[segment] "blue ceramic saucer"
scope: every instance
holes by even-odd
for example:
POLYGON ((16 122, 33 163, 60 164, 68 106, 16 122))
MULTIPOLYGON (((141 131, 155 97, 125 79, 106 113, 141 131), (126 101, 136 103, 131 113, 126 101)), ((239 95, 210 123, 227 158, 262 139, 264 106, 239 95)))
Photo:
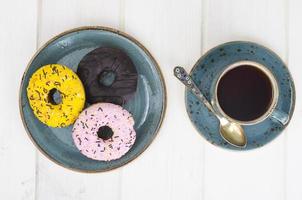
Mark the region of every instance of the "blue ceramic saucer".
POLYGON ((38 51, 30 62, 23 76, 20 91, 20 110, 22 119, 25 127, 31 139, 42 152, 53 161, 63 166, 77 171, 88 172, 98 172, 105 171, 120 167, 134 159, 146 149, 155 137, 161 124, 164 115, 166 104, 166 94, 164 82, 158 65, 151 55, 140 43, 130 36, 113 29, 101 27, 82 27, 65 32, 52 39, 48 42, 38 51), (76 72, 78 64, 83 57, 89 52, 99 47, 112 47, 121 49, 126 52, 133 62, 138 72, 138 84, 135 96, 125 107, 133 116, 135 120, 135 129, 137 134, 135 143, 131 149, 124 156, 117 160, 106 162, 98 161, 90 159, 81 154, 73 143, 71 132, 72 126, 64 128, 52 128, 45 125, 38 120, 34 115, 29 105, 26 90, 31 75, 40 67, 47 64, 56 63, 66 65, 76 72))
MULTIPOLYGON (((190 73, 194 81, 205 96, 210 101, 213 97, 214 94, 213 89, 220 75, 229 65, 238 61, 245 61, 243 60, 253 61, 261 64, 271 71, 275 78, 276 79, 279 91, 279 96, 275 108, 288 115, 290 120, 293 113, 295 102, 295 93, 294 84, 288 69, 280 58, 272 51, 258 44, 247 42, 236 41, 223 44, 214 48, 204 55, 194 66, 190 73)), ((279 122, 272 119, 268 118, 258 123, 251 125, 243 125, 247 138, 247 146, 243 148, 234 147, 223 140, 219 133, 219 121, 213 114, 208 112, 206 108, 190 91, 186 90, 185 96, 187 113, 198 132, 208 141, 213 144, 224 148, 236 150, 247 150, 260 147, 268 143, 277 137, 281 133, 288 123, 284 126, 279 122)))

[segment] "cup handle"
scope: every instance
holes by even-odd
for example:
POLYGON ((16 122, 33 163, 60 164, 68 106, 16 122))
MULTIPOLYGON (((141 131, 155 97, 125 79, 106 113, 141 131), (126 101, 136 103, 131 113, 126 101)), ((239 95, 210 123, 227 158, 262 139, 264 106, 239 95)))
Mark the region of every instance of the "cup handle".
POLYGON ((289 121, 289 115, 285 113, 282 111, 278 110, 274 110, 271 114, 270 118, 277 121, 283 125, 286 125, 289 121))

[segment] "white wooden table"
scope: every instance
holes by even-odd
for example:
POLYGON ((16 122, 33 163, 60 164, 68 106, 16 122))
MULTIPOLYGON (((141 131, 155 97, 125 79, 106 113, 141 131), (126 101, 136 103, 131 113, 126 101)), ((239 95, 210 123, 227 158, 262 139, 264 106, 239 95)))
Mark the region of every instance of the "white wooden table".
POLYGON ((0 0, 0 89, 1 93, 0 128, 0 199, 15 200, 81 200, 154 200, 158 199, 169 200, 199 199, 206 200, 256 200, 302 200, 302 55, 302 1, 296 0, 144 0, 0 0), (86 25, 101 25, 120 29, 135 37, 149 49, 161 66, 166 83, 168 99, 167 110, 161 130, 153 143, 139 158, 122 168, 106 173, 86 174, 70 171, 51 162, 36 150, 26 134, 19 117, 18 102, 18 92, 21 76, 30 58, 39 47, 53 36, 68 29, 86 25), (213 146, 202 139, 192 126, 185 111, 184 102, 184 88, 173 76, 172 70, 175 65, 185 66, 188 71, 201 55, 214 46, 232 40, 248 40, 263 44, 277 52, 288 65, 295 81, 297 96, 296 107, 292 121, 284 133, 268 145, 256 150, 245 152, 231 152, 213 146))

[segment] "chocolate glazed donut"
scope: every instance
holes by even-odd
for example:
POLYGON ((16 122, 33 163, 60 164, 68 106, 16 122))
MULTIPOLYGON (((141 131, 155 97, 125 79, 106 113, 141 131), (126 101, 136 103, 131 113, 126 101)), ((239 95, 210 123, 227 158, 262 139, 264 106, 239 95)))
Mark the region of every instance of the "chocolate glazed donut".
POLYGON ((113 48, 104 47, 100 47, 88 53, 79 63, 77 73, 83 84, 85 88, 87 101, 91 104, 99 102, 106 102, 121 105, 125 104, 126 102, 134 96, 136 90, 137 84, 137 72, 135 67, 133 63, 126 53, 121 50, 113 48))

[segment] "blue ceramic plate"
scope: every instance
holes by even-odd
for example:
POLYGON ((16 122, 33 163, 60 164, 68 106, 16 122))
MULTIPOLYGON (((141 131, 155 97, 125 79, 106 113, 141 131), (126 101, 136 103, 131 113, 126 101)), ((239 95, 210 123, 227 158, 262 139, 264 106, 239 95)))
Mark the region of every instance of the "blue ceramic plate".
MULTIPOLYGON (((282 111, 291 117, 293 113, 295 101, 295 93, 294 84, 290 74, 287 68, 281 59, 274 53, 270 50, 260 45, 249 42, 230 42, 214 48, 204 55, 194 66, 190 74, 199 88, 208 100, 211 100, 213 96, 213 89, 218 78, 227 66, 238 61, 247 60, 258 62, 268 68, 276 78, 279 90, 279 97, 277 102, 276 109, 282 111)), ((207 110, 203 104, 199 103, 198 99, 190 92, 186 89, 186 108, 189 116, 192 122, 200 134, 208 141, 213 144, 224 148, 238 150, 248 150, 263 146, 277 137, 285 127, 278 122, 268 118, 263 121, 253 125, 244 125, 243 127, 247 136, 247 140, 248 142, 246 148, 237 148, 225 142, 219 133, 219 122, 215 116, 207 110)))
POLYGON ((20 110, 24 125, 29 135, 38 148, 49 158, 62 166, 79 171, 88 172, 98 172, 105 171, 120 167, 134 159, 146 149, 155 137, 161 124, 165 111, 166 95, 164 83, 159 67, 149 52, 137 41, 133 38, 125 34, 113 29, 101 27, 82 27, 65 32, 57 36, 45 44, 36 54, 30 62, 23 76, 20 92, 20 110), (56 63, 66 65, 76 72, 78 64, 85 54, 99 47, 113 47, 121 49, 128 54, 136 67, 138 74, 138 84, 135 97, 125 106, 127 110, 131 112, 135 120, 135 128, 137 135, 136 142, 127 154, 117 160, 106 162, 98 161, 90 159, 81 154, 75 146, 73 142, 71 132, 72 126, 65 128, 52 128, 45 125, 38 120, 34 115, 30 107, 27 97, 26 90, 30 78, 35 71, 42 66, 47 64, 56 63))

